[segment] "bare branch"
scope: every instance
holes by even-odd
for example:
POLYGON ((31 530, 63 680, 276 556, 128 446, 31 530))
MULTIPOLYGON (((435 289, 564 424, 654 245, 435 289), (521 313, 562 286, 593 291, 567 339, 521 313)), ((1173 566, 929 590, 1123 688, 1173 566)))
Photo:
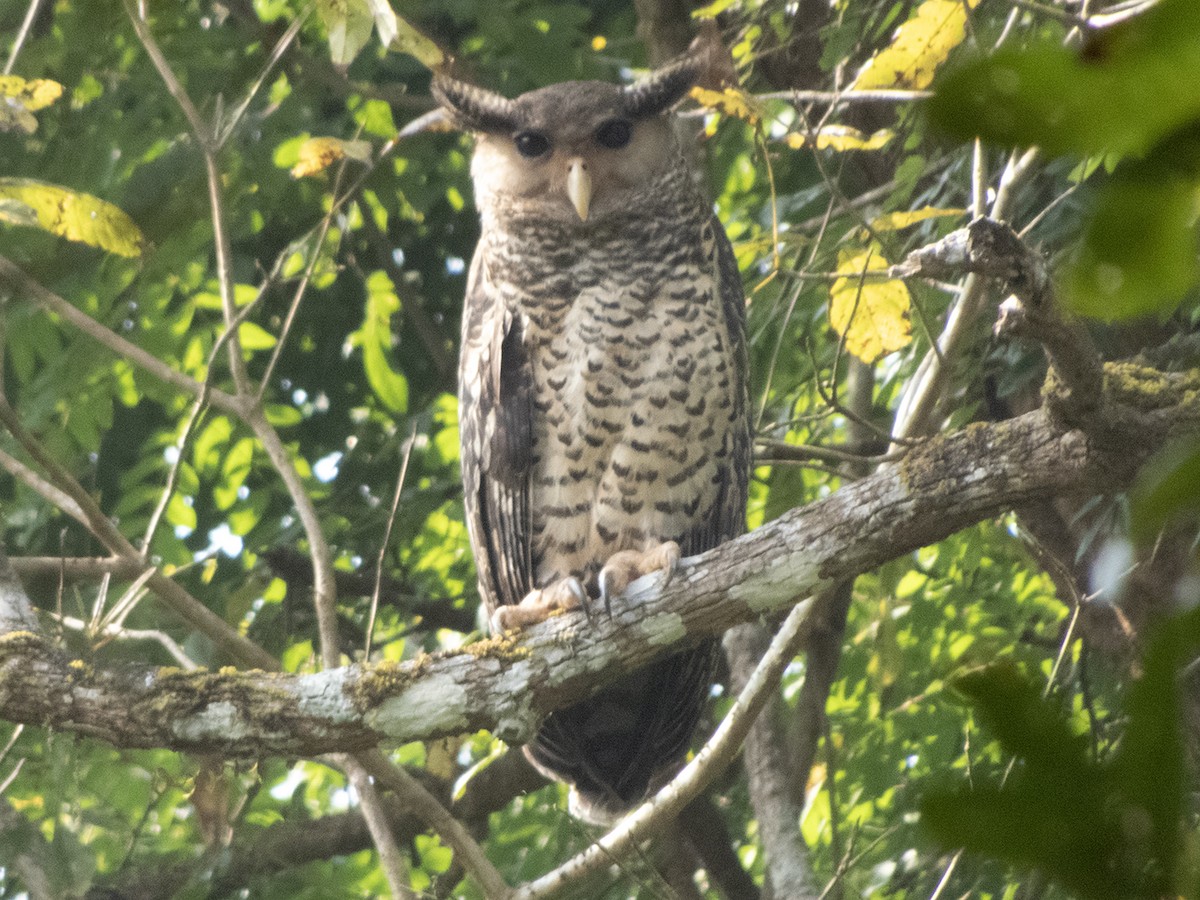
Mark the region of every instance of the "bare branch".
MULTIPOLYGON (((0 421, 36 463, 47 473, 57 489, 67 494, 83 514, 83 521, 97 539, 114 555, 140 562, 144 568, 150 565, 142 555, 103 512, 96 501, 78 482, 71 473, 47 452, 44 448, 24 427, 4 395, 0 392, 0 421)), ((240 633, 176 582, 157 572, 148 579, 147 585, 177 614, 209 637, 223 650, 242 663, 269 670, 277 670, 279 666, 275 658, 240 633)))
POLYGON ((1043 257, 1029 248, 1007 224, 979 217, 963 228, 932 244, 914 251, 902 262, 890 268, 890 273, 900 277, 949 277, 965 272, 999 281, 1012 296, 1003 302, 995 331, 998 337, 1022 336, 1041 342, 1064 389, 1055 395, 1058 408, 1072 421, 1083 425, 1103 399, 1103 362, 1088 333, 1079 323, 1063 320, 1055 307, 1052 282, 1043 257))

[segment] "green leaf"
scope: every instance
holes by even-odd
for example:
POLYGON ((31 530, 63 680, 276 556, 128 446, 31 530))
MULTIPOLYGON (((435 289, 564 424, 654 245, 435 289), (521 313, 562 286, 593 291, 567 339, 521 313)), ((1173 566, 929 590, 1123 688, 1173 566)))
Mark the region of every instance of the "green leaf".
POLYGON ((1130 525, 1132 536, 1139 544, 1147 545, 1153 542, 1162 528, 1173 521, 1200 514, 1200 443, 1191 440, 1167 448, 1159 452, 1140 472, 1130 493, 1130 525))
POLYGON ((1193 76, 1200 67, 1200 16, 1195 0, 1167 0, 1156 7, 1094 37, 1082 54, 1053 42, 1022 49, 1005 50, 964 66, 943 79, 928 106, 932 120, 948 133, 963 139, 978 136, 1000 145, 1038 146, 1050 153, 1145 152, 1169 134, 1200 115, 1200 82, 1193 76))
POLYGON ((1190 663, 1200 645, 1200 608, 1196 608, 1163 624, 1152 639, 1143 661, 1142 677, 1131 685, 1126 706, 1130 718, 1114 764, 1115 783, 1125 804, 1126 840, 1148 861, 1145 867, 1147 878, 1158 884, 1154 894, 1164 894, 1182 849, 1181 831, 1186 776, 1183 739, 1180 729, 1182 711, 1181 680, 1183 667, 1190 663))
POLYGON ((1170 174, 1148 175, 1143 164, 1133 168, 1122 168, 1104 189, 1085 232, 1077 258, 1069 265, 1063 277, 1063 300, 1074 313, 1106 320, 1168 314, 1177 306, 1184 293, 1198 280, 1196 233, 1193 227, 1197 194, 1196 182, 1170 174))
POLYGON ((1006 751, 1048 767, 1069 769, 1084 762, 1085 741, 1070 730, 1057 706, 1043 699, 1039 690, 1012 664, 1000 663, 960 675, 953 680, 952 687, 969 700, 984 724, 996 736, 1006 751))
POLYGON ((250 351, 269 349, 275 346, 276 337, 254 322, 243 322, 238 327, 238 337, 243 350, 250 351))
POLYGON ((193 444, 192 457, 197 472, 216 470, 220 463, 222 450, 232 434, 232 424, 226 416, 218 415, 212 417, 206 426, 200 431, 193 444))
POLYGON ((363 325, 358 334, 363 353, 364 368, 368 383, 376 394, 392 413, 403 413, 407 411, 408 401, 408 382, 404 375, 392 368, 389 358, 392 346, 391 316, 400 310, 400 301, 389 278, 383 272, 374 272, 368 279, 368 295, 363 325))
POLYGON ((317 5, 318 12, 327 30, 331 59, 335 65, 348 66, 370 39, 375 23, 370 0, 318 0, 317 5))

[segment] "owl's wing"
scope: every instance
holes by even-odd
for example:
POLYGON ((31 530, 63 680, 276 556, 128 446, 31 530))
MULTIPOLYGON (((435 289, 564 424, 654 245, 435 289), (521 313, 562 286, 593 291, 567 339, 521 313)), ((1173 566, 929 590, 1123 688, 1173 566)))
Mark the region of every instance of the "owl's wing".
POLYGON ((532 371, 524 346, 521 322, 492 288, 478 253, 472 264, 464 303, 459 402, 465 509, 481 594, 489 614, 499 605, 518 603, 532 588, 529 486, 532 440, 532 371))
POLYGON ((714 216, 701 237, 705 243, 711 242, 711 256, 716 288, 724 313, 725 337, 731 344, 734 370, 728 373, 730 413, 734 425, 730 433, 726 457, 719 471, 718 496, 708 513, 680 541, 684 555, 694 555, 710 549, 745 532, 747 495, 752 449, 748 418, 749 400, 747 380, 747 360, 744 292, 734 252, 719 220, 714 216))
POLYGON ((719 220, 714 214, 712 221, 716 245, 718 290, 722 301, 728 337, 732 344, 735 369, 732 381, 734 388, 733 404, 738 424, 733 433, 733 444, 727 466, 722 471, 721 499, 716 517, 715 541, 710 547, 743 534, 746 528, 746 510, 749 474, 752 464, 752 445, 749 417, 749 397, 747 349, 746 345, 745 298, 736 258, 729 240, 719 220))

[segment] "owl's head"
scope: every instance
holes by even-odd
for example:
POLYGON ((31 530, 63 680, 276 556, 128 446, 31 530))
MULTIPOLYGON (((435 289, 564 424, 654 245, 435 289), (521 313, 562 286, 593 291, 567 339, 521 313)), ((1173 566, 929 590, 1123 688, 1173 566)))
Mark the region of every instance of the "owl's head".
POLYGON ((701 65, 687 58, 660 69, 640 82, 622 87, 594 81, 566 82, 549 86, 511 99, 442 75, 435 77, 431 90, 457 127, 477 135, 472 171, 477 203, 482 212, 516 205, 550 218, 576 222, 600 220, 612 212, 626 211, 665 170, 682 165, 668 113, 700 77, 701 65))

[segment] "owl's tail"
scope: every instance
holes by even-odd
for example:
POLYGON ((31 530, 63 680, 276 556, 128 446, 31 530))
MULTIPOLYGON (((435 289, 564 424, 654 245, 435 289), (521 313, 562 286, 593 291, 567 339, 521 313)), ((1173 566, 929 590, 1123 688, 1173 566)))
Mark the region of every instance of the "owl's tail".
POLYGON ((532 742, 525 747, 525 754, 544 775, 571 784, 571 814, 592 824, 610 824, 661 787, 679 770, 709 695, 717 647, 715 642, 708 642, 696 648, 639 669, 593 697, 549 716, 532 742))

